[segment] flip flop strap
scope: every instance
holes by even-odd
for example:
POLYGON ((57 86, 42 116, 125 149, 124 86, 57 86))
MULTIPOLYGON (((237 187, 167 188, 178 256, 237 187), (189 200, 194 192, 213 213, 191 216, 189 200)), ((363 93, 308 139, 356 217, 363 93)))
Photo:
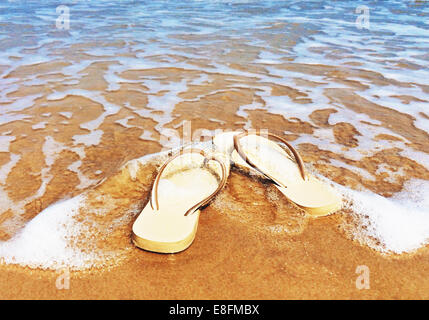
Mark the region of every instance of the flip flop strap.
POLYGON ((250 135, 258 135, 262 136, 266 135, 267 137, 272 138, 281 142, 286 145, 288 149, 284 148, 286 152, 290 151, 293 155, 298 166, 303 180, 306 180, 307 175, 305 170, 304 163, 300 155, 296 149, 287 141, 283 138, 275 134, 267 132, 263 132, 262 135, 259 129, 254 132, 245 131, 241 133, 234 136, 234 146, 239 155, 253 168, 262 174, 266 176, 281 186, 281 184, 278 180, 263 172, 253 163, 250 160, 246 155, 241 146, 239 140, 244 137, 250 135))
POLYGON ((156 210, 159 210, 158 191, 159 183, 161 176, 167 165, 180 156, 189 153, 198 153, 204 157, 204 164, 212 160, 217 162, 221 165, 222 173, 221 180, 217 189, 211 194, 206 198, 196 204, 189 209, 185 214, 185 216, 210 202, 211 199, 225 186, 227 178, 227 171, 225 166, 223 162, 218 160, 213 156, 207 156, 203 150, 199 149, 185 149, 187 150, 182 150, 167 161, 163 165, 160 169, 155 179, 150 198, 150 204, 152 209, 154 209, 153 202, 155 202, 156 210))

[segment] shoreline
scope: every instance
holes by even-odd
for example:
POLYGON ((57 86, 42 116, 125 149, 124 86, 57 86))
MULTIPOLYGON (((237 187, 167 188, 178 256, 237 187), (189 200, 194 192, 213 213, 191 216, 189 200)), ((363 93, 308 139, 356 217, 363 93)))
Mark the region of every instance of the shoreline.
POLYGON ((429 87, 428 24, 429 8, 423 3, 385 1, 370 3, 367 12, 352 2, 310 4, 299 1, 288 7, 282 2, 221 3, 216 1, 180 3, 121 1, 82 2, 61 6, 64 15, 70 8, 70 23, 60 24, 55 0, 39 2, 14 1, 0 5, 0 20, 4 28, 0 41, 0 129, 0 298, 15 299, 129 298, 156 299, 287 299, 429 299, 429 214, 429 87), (233 169, 225 189, 202 212, 196 240, 187 251, 174 255, 159 255, 138 250, 130 243, 131 225, 147 201, 156 171, 162 161, 159 151, 179 147, 182 142, 201 141, 215 131, 266 129, 285 138, 300 152, 307 169, 339 190, 345 199, 343 209, 333 215, 315 219, 286 200, 278 190, 266 181, 233 169), (70 273, 70 290, 58 290, 57 283, 62 271, 70 273), (369 271, 370 289, 358 288, 359 270, 369 271), (368 25, 359 24, 361 15, 370 14, 368 25))

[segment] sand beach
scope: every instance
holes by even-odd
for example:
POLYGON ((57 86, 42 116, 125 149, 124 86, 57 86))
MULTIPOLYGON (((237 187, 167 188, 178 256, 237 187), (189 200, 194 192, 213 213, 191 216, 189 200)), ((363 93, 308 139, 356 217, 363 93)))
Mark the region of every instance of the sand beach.
POLYGON ((367 10, 350 1, 295 1, 287 4, 282 1, 192 1, 184 3, 161 1, 78 1, 59 9, 56 1, 13 1, 0 3, 0 299, 429 299, 429 64, 429 4, 425 1, 390 1, 369 3, 369 29, 356 18, 367 10), (178 254, 157 254, 136 248, 131 241, 131 225, 148 201, 154 177, 170 151, 184 144, 206 143, 215 132, 265 128, 287 139, 300 153, 308 170, 335 188, 343 197, 343 208, 330 216, 315 218, 286 199, 271 182, 233 167, 224 190, 201 212, 196 239, 190 248, 178 254), (369 273, 367 287, 359 287, 361 272, 369 273))

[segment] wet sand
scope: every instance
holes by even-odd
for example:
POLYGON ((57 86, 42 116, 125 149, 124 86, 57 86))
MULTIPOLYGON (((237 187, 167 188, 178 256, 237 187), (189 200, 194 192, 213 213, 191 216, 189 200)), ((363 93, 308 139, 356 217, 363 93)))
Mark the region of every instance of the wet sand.
MULTIPOLYGON (((1 126, 2 132, 11 131, 18 138, 10 143, 10 153, 1 153, 3 164, 9 162, 11 153, 21 154, 21 158, 8 175, 5 190, 13 201, 25 200, 39 188, 43 179, 39 173, 47 163, 42 148, 47 135, 69 147, 56 154, 50 170, 52 176, 43 195, 25 204, 14 229, 4 222, 17 217, 11 210, 2 213, 2 240, 9 239, 42 210, 57 200, 89 190, 88 204, 75 219, 83 221, 89 217, 89 233, 77 235, 73 245, 89 250, 115 251, 119 257, 89 270, 71 271, 70 290, 58 290, 55 285, 59 272, 11 265, 0 265, 0 297, 4 299, 215 299, 428 299, 429 252, 427 246, 412 254, 392 255, 382 254, 356 241, 347 228, 354 223, 343 209, 329 217, 314 219, 288 202, 269 184, 234 169, 226 187, 213 203, 202 211, 196 241, 187 251, 173 255, 154 254, 137 249, 130 242, 130 232, 133 219, 147 201, 152 179, 156 170, 155 164, 140 166, 136 177, 132 178, 127 170, 119 168, 129 160, 162 150, 158 142, 139 138, 146 129, 157 139, 156 121, 147 117, 135 117, 135 110, 152 114, 160 111, 146 108, 147 96, 136 84, 123 84, 118 91, 106 93, 106 100, 122 105, 128 102, 129 107, 106 117, 100 127, 104 132, 98 145, 84 147, 85 155, 80 169, 90 180, 108 179, 97 186, 76 187, 82 182, 76 173, 66 168, 80 158, 71 143, 73 135, 89 133, 79 126, 100 116, 104 111, 99 104, 75 95, 52 101, 41 97, 25 112, 35 117, 33 121, 16 121, 1 126), (367 265, 370 271, 370 290, 356 289, 356 267, 367 265), (67 119, 58 113, 66 111, 73 105, 73 117, 67 119), (33 130, 32 125, 43 120, 48 122, 44 128, 33 130), (129 127, 114 122, 130 116, 129 127), (95 209, 105 209, 105 215, 94 215, 95 209), (68 121, 59 130, 55 130, 62 121, 68 121), (41 114, 48 112, 53 114, 48 119, 41 114), (75 110, 78 105, 83 107, 81 112, 75 110), (114 222, 122 216, 122 223, 114 222)), ((316 110, 311 115, 312 123, 269 112, 263 108, 247 111, 248 118, 237 115, 238 108, 257 99, 251 88, 226 89, 232 84, 245 80, 252 87, 252 80, 216 74, 210 84, 191 87, 181 95, 189 99, 200 96, 200 100, 178 103, 172 111, 173 119, 164 126, 174 128, 184 120, 191 121, 192 129, 239 129, 250 119, 253 128, 268 128, 275 132, 289 131, 287 138, 293 142, 303 133, 311 133, 318 127, 331 128, 337 143, 345 148, 357 147, 354 137, 361 133, 350 123, 329 124, 329 117, 337 111, 333 109, 316 110)), ((323 151, 316 145, 305 143, 297 145, 305 161, 312 164, 317 171, 336 182, 354 188, 362 186, 387 197, 400 189, 409 178, 429 179, 429 171, 414 161, 401 156, 395 148, 382 150, 359 161, 353 161, 333 152, 323 151), (377 178, 373 182, 347 169, 331 165, 328 159, 336 159, 366 170, 377 178), (378 163, 385 163, 393 170, 406 173, 393 182, 386 182, 384 174, 376 172, 378 163)), ((429 148, 427 133, 414 127, 408 115, 363 100, 357 102, 353 92, 328 90, 324 93, 332 100, 340 100, 349 108, 390 125, 391 130, 406 137, 423 152, 429 148)), ((195 73, 175 68, 127 72, 123 77, 133 79, 149 75, 163 76, 171 81, 195 77, 195 73)), ((107 85, 96 75, 103 64, 96 64, 77 86, 87 90, 104 89, 107 85)), ((46 96, 63 84, 53 81, 51 87, 37 88, 22 87, 12 95, 26 96, 32 90, 46 96)), ((272 92, 298 99, 303 95, 298 89, 274 86, 272 92)), ((45 67, 52 71, 56 66, 36 66, 39 73, 45 67)), ((395 136, 383 135, 377 139, 396 140, 395 136)))
MULTIPOLYGON (((321 219, 307 219, 303 228, 295 228, 296 233, 275 235, 257 229, 280 220, 287 220, 297 213, 292 210, 282 209, 282 216, 277 216, 273 207, 264 201, 265 186, 254 180, 249 186, 249 179, 234 171, 223 195, 233 198, 242 210, 228 209, 229 213, 216 209, 221 203, 207 207, 201 216, 197 238, 192 246, 182 253, 171 255, 154 254, 137 249, 130 250, 125 261, 106 270, 94 270, 90 272, 71 272, 70 290, 57 290, 56 279, 60 273, 10 266, 1 266, 1 298, 6 299, 53 299, 291 299, 428 299, 427 289, 429 285, 427 277, 429 251, 425 248, 414 254, 401 257, 385 257, 348 239, 340 230, 342 217, 340 213, 321 219), (355 284, 357 276, 355 272, 358 265, 367 265, 370 269, 370 290, 357 290, 355 284), (257 194, 256 199, 245 199, 244 193, 257 194)), ((126 237, 130 224, 121 236, 126 237)), ((285 200, 281 205, 288 206, 285 200)))
POLYGON ((148 3, 77 3, 72 6, 71 30, 60 30, 54 26, 56 4, 9 4, 13 10, 0 5, 6 15, 0 17, 5 31, 0 37, 0 240, 0 299, 429 299, 429 244, 412 233, 428 234, 429 229, 415 227, 428 216, 415 198, 423 193, 416 189, 404 191, 411 182, 429 182, 429 113, 424 111, 429 102, 428 66, 425 4, 404 3, 399 11, 390 1, 371 4, 372 31, 356 28, 356 8, 346 1, 335 4, 299 2, 287 9, 281 2, 238 4, 206 3, 182 3, 155 1, 148 3), (166 141, 165 133, 174 130, 184 142, 216 130, 267 129, 286 138, 301 154, 309 170, 328 179, 346 193, 367 191, 372 197, 346 199, 343 209, 327 217, 314 218, 292 204, 267 181, 233 168, 225 188, 201 213, 196 239, 190 248, 178 254, 155 254, 133 247, 130 237, 132 223, 147 202, 155 173, 166 157, 157 153, 179 145, 179 140, 166 141), (369 289, 357 289, 359 266, 369 267, 369 289), (70 272, 70 289, 57 289, 57 283, 66 270, 70 272), (375 199, 374 205, 359 209, 354 200, 375 199), (412 223, 401 225, 403 210, 412 223), (78 203, 76 214, 70 217, 68 210, 78 203), (100 17, 94 16, 93 4, 98 6, 100 17), (394 198, 399 194, 408 200, 394 198))

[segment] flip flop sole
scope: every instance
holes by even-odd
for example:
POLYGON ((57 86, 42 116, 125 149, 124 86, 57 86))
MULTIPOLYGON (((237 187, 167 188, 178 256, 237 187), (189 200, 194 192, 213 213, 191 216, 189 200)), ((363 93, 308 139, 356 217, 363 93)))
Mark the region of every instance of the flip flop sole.
MULTIPOLYGON (((295 195, 291 194, 290 189, 282 187, 276 185, 277 189, 284 194, 284 196, 298 207, 303 209, 313 217, 325 216, 335 212, 342 208, 342 202, 341 198, 334 193, 326 197, 328 201, 326 199, 318 204, 313 203, 309 203, 305 201, 301 201, 297 200, 295 195)), ((327 190, 332 189, 328 186, 326 186, 327 190)))
MULTIPOLYGON (((177 253, 183 251, 189 247, 193 242, 195 238, 198 226, 198 220, 197 220, 191 232, 185 237, 179 240, 175 241, 163 241, 149 240, 142 234, 138 235, 133 229, 132 236, 132 241, 134 245, 141 249, 148 251, 159 253, 177 253)), ((194 214, 199 216, 200 212, 198 209, 194 214)))

